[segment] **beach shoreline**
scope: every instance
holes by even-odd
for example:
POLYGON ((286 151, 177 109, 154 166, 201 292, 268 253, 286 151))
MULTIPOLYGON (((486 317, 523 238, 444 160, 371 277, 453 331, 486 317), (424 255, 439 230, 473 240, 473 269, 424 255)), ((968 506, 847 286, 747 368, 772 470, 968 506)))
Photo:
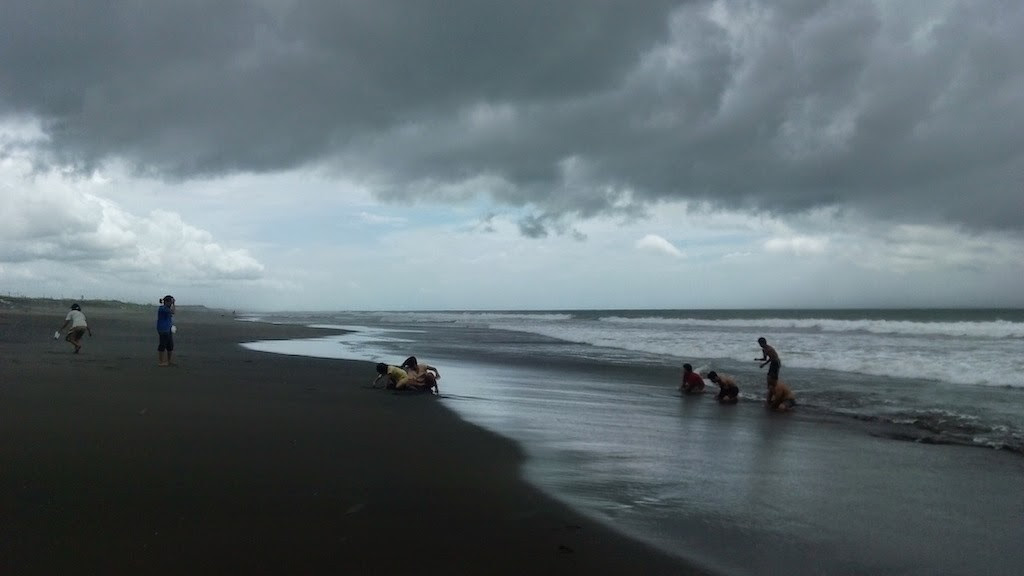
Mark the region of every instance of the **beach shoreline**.
POLYGON ((82 306, 94 335, 77 356, 66 343, 50 339, 66 309, 0 309, 0 443, 3 467, 0 564, 4 573, 102 572, 171 573, 518 573, 678 574, 699 572, 682 560, 624 536, 560 503, 522 478, 523 452, 515 443, 465 421, 429 396, 410 397, 370 388, 372 363, 280 355, 247 350, 241 342, 311 337, 331 332, 305 326, 236 321, 228 311, 179 310, 175 367, 157 368, 154 309, 82 306))
MULTIPOLYGON (((280 314, 263 317, 350 330, 337 336, 250 344, 254 349, 329 358, 390 360, 413 352, 443 369, 441 401, 466 420, 517 442, 528 456, 520 470, 534 486, 600 522, 671 554, 682 551, 691 563, 722 574, 792 573, 1015 574, 1020 562, 1019 481, 1022 462, 1017 455, 993 448, 988 438, 969 434, 985 427, 962 428, 957 424, 933 430, 881 417, 862 419, 827 407, 830 399, 847 400, 853 391, 874 405, 903 415, 920 413, 947 420, 950 412, 931 412, 908 394, 918 388, 932 396, 950 387, 934 382, 865 380, 862 376, 797 368, 788 370, 802 401, 794 414, 771 414, 762 409, 756 384, 764 373, 735 364, 745 392, 739 406, 719 407, 711 397, 680 397, 675 390, 679 373, 660 355, 628 350, 638 342, 680 337, 654 323, 630 327, 629 341, 610 348, 572 341, 608 311, 590 311, 572 315, 513 313, 327 313, 319 315, 280 314)), ((1013 397, 999 389, 970 385, 969 397, 983 413, 1013 397)), ((673 317, 689 317, 690 311, 662 313, 674 327, 673 317)), ((735 374, 722 360, 702 359, 735 374)), ((934 325, 916 327, 933 333, 934 325)))

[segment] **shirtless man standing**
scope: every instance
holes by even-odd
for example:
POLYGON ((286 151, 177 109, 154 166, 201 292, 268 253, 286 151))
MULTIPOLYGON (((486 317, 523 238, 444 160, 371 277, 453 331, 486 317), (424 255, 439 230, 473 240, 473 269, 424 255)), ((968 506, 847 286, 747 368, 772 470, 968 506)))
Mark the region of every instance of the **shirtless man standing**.
POLYGON ((762 349, 763 354, 762 358, 754 359, 761 362, 760 367, 764 367, 766 364, 770 364, 767 376, 767 382, 770 387, 773 381, 778 380, 781 363, 777 352, 772 346, 768 345, 765 337, 758 338, 758 343, 762 349))

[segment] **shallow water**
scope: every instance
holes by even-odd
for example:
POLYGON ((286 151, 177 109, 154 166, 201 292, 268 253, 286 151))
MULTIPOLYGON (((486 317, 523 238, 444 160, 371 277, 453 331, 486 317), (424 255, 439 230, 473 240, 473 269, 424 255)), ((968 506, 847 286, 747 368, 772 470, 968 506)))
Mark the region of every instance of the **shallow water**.
MULTIPOLYGON (((694 365, 704 364, 739 375, 743 394, 739 406, 718 406, 711 395, 682 398, 673 391, 678 378, 677 358, 564 340, 534 331, 510 331, 476 323, 413 321, 406 314, 394 321, 346 325, 357 332, 318 340, 253 344, 253 348, 297 354, 398 362, 411 352, 441 369, 442 402, 467 419, 520 442, 528 456, 524 471, 528 480, 597 519, 711 569, 736 575, 786 571, 797 574, 1017 574, 1024 559, 1024 489, 1024 457, 1004 450, 892 440, 899 437, 972 444, 1002 418, 1010 424, 1001 434, 1012 436, 1020 405, 1005 407, 1007 397, 1020 397, 1017 389, 976 385, 985 393, 966 407, 955 404, 964 397, 963 385, 912 379, 883 379, 825 368, 784 368, 802 403, 793 414, 770 414, 761 408, 760 372, 732 360, 695 358, 694 365)), ((338 322, 337 316, 291 319, 307 323, 338 322)), ((344 320, 368 320, 367 316, 349 315, 344 320)))

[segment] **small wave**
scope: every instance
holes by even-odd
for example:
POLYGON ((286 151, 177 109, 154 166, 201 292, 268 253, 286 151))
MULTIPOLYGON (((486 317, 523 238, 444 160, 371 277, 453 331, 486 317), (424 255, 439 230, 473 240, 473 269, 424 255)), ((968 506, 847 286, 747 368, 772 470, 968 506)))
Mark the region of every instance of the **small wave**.
POLYGON ((873 433, 888 438, 934 444, 947 444, 990 448, 1024 454, 1024 431, 1014 431, 1011 427, 1004 424, 986 422, 974 415, 961 413, 950 410, 934 409, 919 411, 908 411, 885 416, 857 414, 851 416, 861 421, 882 423, 893 427, 873 433))
POLYGON ((878 334, 1006 339, 1011 338, 1024 338, 1024 323, 1003 320, 981 321, 933 322, 895 320, 845 320, 822 318, 789 319, 785 318, 735 319, 677 318, 655 316, 635 318, 616 316, 599 317, 602 322, 618 324, 651 324, 699 328, 760 329, 766 331, 796 330, 839 333, 846 332, 856 332, 878 334))
POLYGON ((980 439, 982 438, 968 440, 932 435, 898 432, 900 431, 889 431, 872 434, 873 435, 890 439, 915 442, 923 444, 948 445, 957 445, 971 447, 980 447, 1005 451, 1024 456, 1024 442, 1007 442, 999 440, 980 439))
POLYGON ((494 398, 479 396, 460 394, 451 394, 442 392, 439 397, 446 400, 457 401, 470 401, 475 403, 484 402, 495 402, 494 398))
POLYGON ((571 314, 561 313, 500 312, 479 312, 468 311, 464 312, 424 312, 390 313, 385 316, 388 321, 399 322, 407 321, 418 322, 451 323, 459 323, 477 325, 484 325, 495 322, 527 320, 541 322, 554 322, 571 320, 575 317, 571 314))
MULTIPOLYGON (((784 341, 783 368, 817 369, 864 375, 935 380, 957 384, 1024 387, 1016 341, 1006 340, 975 341, 975 346, 966 346, 960 341, 949 339, 943 340, 930 336, 883 336, 861 337, 849 333, 829 337, 816 333, 790 333, 778 338, 784 341)), ((761 353, 753 343, 750 330, 718 329, 696 326, 679 329, 673 326, 644 325, 631 320, 629 324, 614 325, 598 322, 504 322, 494 324, 494 328, 536 334, 564 341, 593 346, 603 359, 610 357, 613 350, 623 350, 663 358, 678 358, 703 362, 709 359, 729 359, 739 362, 749 362, 761 353)))

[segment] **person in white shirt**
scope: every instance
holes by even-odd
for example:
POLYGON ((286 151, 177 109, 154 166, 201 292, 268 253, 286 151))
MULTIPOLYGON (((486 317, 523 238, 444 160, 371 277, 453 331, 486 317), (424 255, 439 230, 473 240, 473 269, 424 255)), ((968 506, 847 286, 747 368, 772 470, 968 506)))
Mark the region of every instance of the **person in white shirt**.
POLYGON ((73 303, 66 317, 64 324, 58 329, 56 337, 62 330, 67 329, 65 340, 74 347, 74 354, 79 353, 82 347, 81 341, 85 333, 88 333, 91 338, 92 334, 91 330, 88 326, 85 315, 81 311, 79 304, 73 303))

